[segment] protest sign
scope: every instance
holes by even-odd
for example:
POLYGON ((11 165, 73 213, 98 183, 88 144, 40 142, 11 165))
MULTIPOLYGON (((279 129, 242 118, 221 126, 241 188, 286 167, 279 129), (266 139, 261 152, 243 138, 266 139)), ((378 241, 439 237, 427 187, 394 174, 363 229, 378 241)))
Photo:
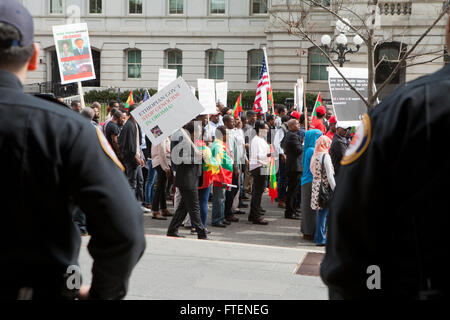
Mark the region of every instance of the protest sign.
POLYGON ((302 112, 303 108, 304 93, 303 84, 303 77, 302 79, 298 79, 294 89, 294 102, 297 111, 302 112))
POLYGON ((53 32, 54 40, 61 80, 61 84, 66 84, 94 79, 96 78, 92 57, 89 39, 87 24, 85 22, 80 24, 75 24, 56 26, 53 27, 53 32))
MULTIPOLYGON (((334 112, 334 113, 339 124, 348 127, 357 126, 360 124, 363 114, 367 112, 367 109, 365 104, 360 98, 348 85, 343 78, 339 75, 335 69, 330 67, 329 70, 329 83, 334 112)), ((368 76, 368 68, 339 68, 339 70, 354 87, 361 93, 363 97, 367 98, 368 76)))
POLYGON ((199 101, 200 103, 204 108, 205 109, 202 114, 213 114, 217 113, 216 105, 215 90, 215 84, 214 80, 210 79, 198 79, 198 85, 199 101))
POLYGON ((137 108, 130 113, 136 120, 152 143, 153 145, 157 145, 198 115, 204 111, 203 107, 192 93, 190 88, 183 78, 179 77, 148 100, 144 102, 137 108))
POLYGON ((223 82, 219 83, 216 83, 216 96, 217 102, 221 102, 226 108, 227 104, 227 100, 228 86, 228 82, 223 82))
POLYGON ((177 79, 177 70, 175 69, 160 69, 159 71, 158 84, 158 91, 162 90, 163 88, 169 84, 177 79))

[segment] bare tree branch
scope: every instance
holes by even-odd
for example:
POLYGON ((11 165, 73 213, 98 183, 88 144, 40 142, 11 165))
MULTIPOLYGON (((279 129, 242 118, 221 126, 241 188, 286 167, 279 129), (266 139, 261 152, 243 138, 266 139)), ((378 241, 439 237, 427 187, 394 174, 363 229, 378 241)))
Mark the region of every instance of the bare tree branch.
POLYGON ((443 53, 442 55, 440 55, 432 59, 425 61, 415 63, 411 64, 408 64, 402 67, 402 68, 406 68, 418 65, 434 62, 436 60, 445 56, 443 53))
POLYGON ((390 75, 382 84, 375 93, 373 97, 372 96, 373 101, 376 101, 380 93, 386 85, 390 83, 393 78, 394 78, 401 66, 406 60, 406 59, 415 49, 423 39, 434 27, 441 19, 448 12, 444 9, 435 20, 431 26, 425 31, 412 47, 402 58, 390 75))

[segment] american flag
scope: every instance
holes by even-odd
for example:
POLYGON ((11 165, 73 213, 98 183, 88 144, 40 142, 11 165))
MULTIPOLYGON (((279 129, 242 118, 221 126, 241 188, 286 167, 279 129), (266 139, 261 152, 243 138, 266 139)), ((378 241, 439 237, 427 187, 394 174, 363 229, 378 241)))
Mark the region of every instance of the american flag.
MULTIPOLYGON (((262 107, 261 105, 263 97, 262 98, 261 90, 266 87, 266 91, 269 89, 270 85, 269 75, 267 71, 267 67, 265 58, 265 54, 263 57, 261 71, 259 79, 257 86, 256 94, 254 103, 253 110, 258 113, 262 112, 262 107)), ((265 103, 267 104, 267 100, 265 103)), ((266 94, 265 97, 267 98, 266 94)))

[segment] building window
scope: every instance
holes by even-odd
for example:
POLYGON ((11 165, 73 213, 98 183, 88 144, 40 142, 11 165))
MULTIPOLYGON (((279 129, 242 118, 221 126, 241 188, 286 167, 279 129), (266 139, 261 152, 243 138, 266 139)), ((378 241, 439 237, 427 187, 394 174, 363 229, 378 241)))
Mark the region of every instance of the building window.
POLYGON ((264 53, 263 50, 250 50, 248 54, 248 75, 249 81, 254 80, 259 80, 260 72, 261 74, 262 62, 264 53))
POLYGON ((327 68, 329 65, 329 61, 318 48, 314 47, 309 49, 309 80, 328 80, 328 73, 327 68))
POLYGON ((268 0, 253 0, 251 1, 252 5, 252 11, 251 9, 252 14, 267 14, 267 4, 268 0))
POLYGON ((89 3, 89 13, 92 14, 101 14, 102 12, 102 1, 104 0, 90 0, 89 3))
POLYGON ((63 14, 63 0, 50 0, 50 14, 63 14))
POLYGON ((141 14, 143 13, 143 9, 142 0, 129 0, 129 14, 141 14))
POLYGON ((131 79, 141 78, 141 71, 142 63, 141 54, 141 50, 136 49, 132 49, 127 51, 127 66, 128 71, 127 78, 133 78, 131 79))
POLYGON ((184 12, 184 0, 169 0, 169 14, 183 14, 184 12))
POLYGON ((445 66, 449 64, 450 62, 450 56, 447 49, 444 49, 444 64, 445 66))
POLYGON ((317 2, 324 6, 328 7, 329 5, 330 7, 330 0, 317 0, 319 1, 315 1, 317 2))
POLYGON ((224 79, 224 51, 220 50, 210 50, 208 51, 207 52, 207 71, 208 79, 224 79))
POLYGON ((225 14, 225 4, 226 0, 210 0, 210 14, 225 14))
MULTIPOLYGON (((379 65, 376 71, 376 84, 382 84, 390 76, 392 72, 396 67, 398 62, 406 52, 406 46, 398 42, 386 42, 377 47, 375 54, 375 65, 379 65), (380 62, 383 58, 388 61, 380 62), (400 55, 400 48, 401 47, 402 52, 400 55)), ((390 84, 397 84, 405 82, 405 68, 400 68, 397 73, 391 81, 390 84)))
POLYGON ((182 75, 182 51, 178 50, 168 50, 167 53, 167 69, 176 69, 177 71, 177 77, 183 76, 182 75))

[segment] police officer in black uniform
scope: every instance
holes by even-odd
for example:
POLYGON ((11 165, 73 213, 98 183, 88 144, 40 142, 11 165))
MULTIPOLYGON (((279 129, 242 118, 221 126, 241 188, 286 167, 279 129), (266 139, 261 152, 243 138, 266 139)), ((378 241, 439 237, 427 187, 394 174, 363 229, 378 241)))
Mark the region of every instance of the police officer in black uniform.
POLYGON ((79 293, 74 271, 77 266, 81 240, 80 234, 72 220, 73 209, 77 205, 86 213, 91 239, 87 247, 93 259, 91 290, 83 286, 78 298, 103 299, 120 299, 126 295, 130 274, 145 249, 145 242, 141 209, 130 189, 119 162, 99 131, 79 115, 64 107, 23 93, 22 86, 28 71, 37 69, 38 48, 33 42, 33 23, 31 15, 17 0, 0 0, 0 181, 2 189, 0 205, 2 230, 0 234, 0 273, 2 277, 0 287, 0 299, 74 299, 79 293))
MULTIPOLYGON (((329 234, 325 257, 321 266, 321 277, 328 287, 330 299, 370 299, 375 298, 428 299, 448 297, 449 289, 448 259, 449 255, 449 207, 448 203, 450 174, 449 136, 450 120, 450 64, 435 73, 416 80, 399 89, 363 117, 362 123, 341 162, 342 166, 337 177, 335 193, 330 207, 329 222, 329 234)), ((449 18, 446 34, 448 48, 450 45, 450 22, 449 18)))

